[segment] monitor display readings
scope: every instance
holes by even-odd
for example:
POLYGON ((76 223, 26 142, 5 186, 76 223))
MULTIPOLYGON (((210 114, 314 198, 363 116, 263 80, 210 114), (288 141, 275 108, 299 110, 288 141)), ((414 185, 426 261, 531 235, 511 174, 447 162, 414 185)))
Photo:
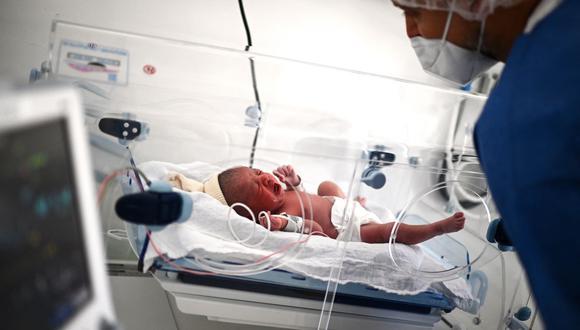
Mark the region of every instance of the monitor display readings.
POLYGON ((41 123, 0 133, 0 258, 2 265, 0 273, 0 295, 3 299, 0 326, 4 329, 59 329, 87 305, 93 296, 83 240, 81 217, 79 211, 68 135, 64 118, 41 123))

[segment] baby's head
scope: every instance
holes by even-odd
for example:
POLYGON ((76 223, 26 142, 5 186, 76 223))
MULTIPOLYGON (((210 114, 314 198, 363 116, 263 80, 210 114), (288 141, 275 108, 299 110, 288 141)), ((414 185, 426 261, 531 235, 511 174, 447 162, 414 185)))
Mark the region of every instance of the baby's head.
MULTIPOLYGON (((285 192, 282 186, 272 174, 264 172, 258 169, 245 167, 236 167, 224 171, 218 175, 218 182, 227 203, 230 206, 235 203, 243 203, 251 209, 255 215, 261 211, 268 211, 275 212, 283 205, 285 192)), ((238 212, 242 208, 235 208, 238 212)))

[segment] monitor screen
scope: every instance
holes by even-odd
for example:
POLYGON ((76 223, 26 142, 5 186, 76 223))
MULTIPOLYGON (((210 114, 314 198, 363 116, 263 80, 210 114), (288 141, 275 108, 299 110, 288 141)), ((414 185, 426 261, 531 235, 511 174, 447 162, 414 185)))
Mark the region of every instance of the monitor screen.
POLYGON ((59 329, 81 310, 93 296, 83 240, 81 217, 79 211, 68 135, 64 118, 0 133, 0 259, 2 263, 0 274, 0 287, 3 317, 0 321, 0 329, 59 329))

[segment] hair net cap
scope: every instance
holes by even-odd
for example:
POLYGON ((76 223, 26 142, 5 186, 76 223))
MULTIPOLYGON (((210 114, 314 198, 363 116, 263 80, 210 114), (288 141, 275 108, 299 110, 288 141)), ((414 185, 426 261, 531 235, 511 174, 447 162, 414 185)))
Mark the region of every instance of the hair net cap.
POLYGON ((468 20, 483 20, 498 7, 510 7, 522 1, 523 0, 393 0, 395 4, 405 7, 418 8, 433 10, 449 11, 450 10, 458 14, 468 20))

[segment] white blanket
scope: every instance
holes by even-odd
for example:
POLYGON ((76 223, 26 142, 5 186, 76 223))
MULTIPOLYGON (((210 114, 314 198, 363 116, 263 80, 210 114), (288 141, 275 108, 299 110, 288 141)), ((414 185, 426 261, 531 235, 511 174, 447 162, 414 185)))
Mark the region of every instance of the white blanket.
MULTIPOLYGON (((329 238, 314 235, 307 242, 302 244, 300 253, 295 258, 282 258, 282 269, 322 280, 329 280, 332 268, 340 265, 340 260, 343 255, 341 272, 338 281, 342 284, 352 282, 365 284, 389 292, 400 294, 416 294, 423 291, 436 289, 452 299, 459 308, 472 312, 478 308, 478 301, 474 298, 466 281, 461 278, 441 283, 409 276, 394 265, 388 253, 388 244, 370 244, 359 242, 349 242, 345 244, 329 238)), ((259 241, 266 235, 264 242, 256 247, 244 246, 235 240, 228 225, 228 208, 204 193, 188 193, 193 200, 193 211, 189 219, 183 223, 169 225, 161 231, 153 233, 152 238, 161 251, 171 258, 178 258, 186 256, 201 256, 218 260, 252 262, 270 254, 297 240, 299 233, 271 232, 232 212, 230 219, 232 227, 239 237, 247 237, 252 231, 256 233, 251 243, 259 241)), ((191 178, 202 181, 220 169, 203 163, 180 165, 158 162, 147 162, 139 166, 151 180, 165 180, 170 172, 179 172, 191 178)), ((395 248, 401 257, 397 262, 401 266, 415 267, 421 263, 421 269, 442 270, 442 266, 423 253, 420 247, 396 244, 395 248)), ((153 249, 148 249, 144 259, 145 270, 150 267, 157 255, 153 249)))

